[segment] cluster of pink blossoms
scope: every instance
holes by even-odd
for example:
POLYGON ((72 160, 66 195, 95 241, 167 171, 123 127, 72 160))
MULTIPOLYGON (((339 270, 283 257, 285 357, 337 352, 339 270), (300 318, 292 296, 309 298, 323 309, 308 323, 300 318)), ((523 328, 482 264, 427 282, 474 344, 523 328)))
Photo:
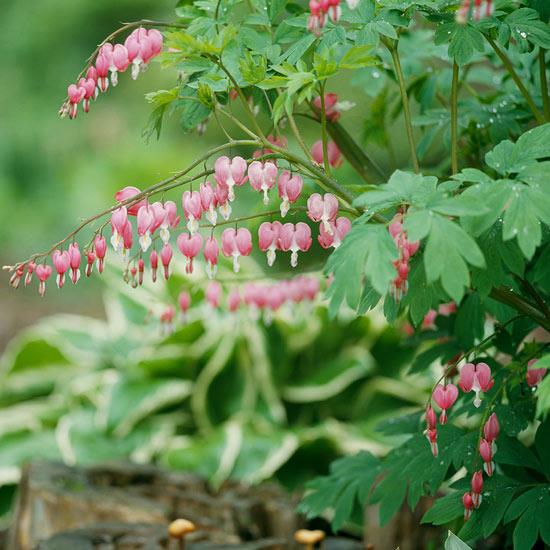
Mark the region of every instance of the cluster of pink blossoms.
POLYGON ((466 23, 471 14, 472 18, 476 21, 479 21, 484 18, 490 17, 494 11, 494 5, 492 0, 473 0, 473 6, 471 0, 462 0, 462 4, 456 14, 456 21, 459 23, 466 23))
MULTIPOLYGON (((310 0, 309 3, 310 15, 308 21, 308 30, 318 36, 320 35, 321 30, 330 18, 334 22, 338 21, 341 15, 341 8, 340 6, 341 0, 310 0)), ((350 9, 355 9, 359 2, 359 0, 345 0, 350 9)))
MULTIPOLYGON (((184 191, 181 203, 186 229, 177 236, 175 244, 185 259, 185 271, 190 274, 194 271, 194 261, 201 251, 205 261, 205 271, 211 280, 216 274, 220 252, 232 261, 235 274, 240 270, 240 256, 249 256, 253 248, 252 235, 247 228, 225 228, 219 242, 213 234, 205 238, 199 233, 200 223, 204 216, 214 230, 219 214, 228 222, 231 212, 231 203, 235 198, 235 189, 248 181, 254 190, 264 194, 264 202, 269 201, 269 191, 277 184, 280 200, 280 213, 283 218, 302 192, 303 182, 301 176, 285 170, 280 173, 275 162, 254 160, 250 165, 241 157, 222 156, 215 161, 214 170, 215 186, 206 180, 197 191, 184 191)), ((112 211, 110 222, 112 232, 110 242, 115 251, 127 257, 133 248, 136 234, 139 247, 135 260, 130 259, 126 277, 135 288, 143 283, 146 262, 142 256, 148 251, 156 240, 160 241, 159 252, 154 246, 148 255, 152 280, 156 281, 160 261, 165 279, 169 278, 173 252, 170 233, 180 226, 181 217, 174 201, 158 201, 150 203, 137 187, 128 186, 117 192, 115 198, 121 205, 112 211)), ((283 223, 275 221, 262 223, 258 231, 259 249, 266 253, 269 266, 273 265, 277 251, 290 252, 290 262, 293 268, 297 265, 299 252, 307 252, 312 244, 311 227, 305 223, 283 223)), ((315 192, 309 197, 307 214, 312 221, 319 222, 319 243, 325 248, 338 247, 351 227, 350 219, 338 215, 339 208, 337 198, 329 193, 322 196, 315 192)), ((52 261, 57 277, 58 288, 63 287, 66 273, 70 270, 71 279, 75 285, 80 276, 81 254, 77 243, 72 243, 67 250, 55 250, 52 255, 52 261)), ((52 268, 44 263, 40 265, 31 262, 17 268, 11 279, 12 286, 17 287, 21 278, 25 275, 25 284, 29 284, 34 272, 39 280, 40 295, 44 295, 46 282, 52 274, 52 268)), ((86 276, 90 276, 96 263, 101 274, 107 249, 105 237, 97 234, 87 254, 86 276)), ((273 291, 273 303, 277 303, 279 291, 273 291)))
POLYGON ((109 85, 109 73, 112 86, 116 86, 118 82, 118 72, 124 72, 131 66, 132 79, 136 79, 140 72, 145 70, 150 60, 156 56, 162 51, 163 43, 163 36, 158 30, 139 27, 128 36, 123 44, 113 44, 106 42, 100 47, 94 64, 89 67, 84 78, 79 79, 77 83, 68 85, 68 100, 62 107, 60 112, 62 116, 68 115, 70 119, 76 118, 79 103, 83 103, 83 111, 89 112, 90 102, 98 96, 99 92, 105 92, 109 85))
POLYGON ((392 295, 396 301, 400 301, 403 296, 408 292, 408 286, 409 262, 411 257, 418 251, 420 244, 418 241, 412 242, 408 241, 406 232, 403 227, 403 215, 398 212, 389 225, 389 231, 399 251, 399 258, 394 263, 397 275, 393 282, 390 290, 392 295))
MULTIPOLYGON (((267 323, 271 319, 271 315, 287 303, 296 305, 305 302, 313 302, 318 296, 320 289, 320 284, 317 278, 301 275, 291 279, 287 279, 271 284, 247 283, 242 289, 235 287, 228 293, 224 301, 224 293, 222 285, 216 281, 210 281, 205 290, 205 299, 211 308, 216 309, 222 308, 225 302, 225 308, 230 312, 234 313, 246 307, 254 319, 258 318, 259 313, 263 312, 267 323)), ((174 329, 175 307, 169 304, 161 313, 159 319, 164 332, 169 333, 174 329)), ((192 304, 191 294, 184 289, 178 296, 178 303, 180 314, 180 323, 186 323, 188 312, 192 304)))
MULTIPOLYGON (((479 395, 481 391, 486 392, 493 386, 494 380, 492 379, 490 367, 485 363, 465 363, 460 371, 459 385, 464 393, 475 392, 474 406, 479 407, 481 403, 479 395)), ((432 398, 442 411, 439 418, 440 424, 446 424, 447 420, 447 412, 457 400, 459 392, 457 386, 451 383, 447 384, 438 384, 433 391, 432 398)), ((429 405, 426 411, 426 422, 427 426, 425 434, 430 443, 433 455, 438 456, 437 435, 437 418, 433 408, 429 405)))
MULTIPOLYGON (((490 478, 493 475, 495 466, 493 461, 493 457, 497 449, 496 444, 496 440, 499 434, 500 428, 497 415, 492 413, 483 426, 483 437, 480 441, 479 448, 479 453, 484 463, 483 469, 490 478)), ((483 486, 483 470, 478 470, 472 475, 471 482, 471 491, 464 493, 462 500, 464 507, 464 519, 468 520, 473 509, 478 508, 481 503, 483 486)))

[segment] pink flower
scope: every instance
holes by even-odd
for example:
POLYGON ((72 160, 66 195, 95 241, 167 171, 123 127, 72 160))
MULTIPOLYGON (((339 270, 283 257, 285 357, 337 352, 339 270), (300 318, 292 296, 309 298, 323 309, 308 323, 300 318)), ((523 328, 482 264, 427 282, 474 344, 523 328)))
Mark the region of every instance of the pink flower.
POLYGON ((72 119, 76 118, 77 114, 78 105, 84 97, 85 93, 85 89, 74 84, 68 86, 67 92, 69 99, 69 118, 72 119))
MULTIPOLYGON (((327 146, 328 162, 331 167, 336 168, 342 164, 342 158, 341 153, 337 145, 332 141, 328 141, 327 146)), ((318 141, 314 143, 311 149, 311 154, 314 161, 321 165, 324 163, 323 147, 322 140, 318 140, 318 141)))
POLYGON ((148 37, 152 52, 153 56, 155 56, 162 52, 163 44, 163 35, 156 29, 149 29, 148 33, 148 37))
POLYGON ((241 304, 241 297, 238 289, 236 288, 229 293, 228 300, 228 307, 229 311, 233 312, 237 311, 241 304))
POLYGON ((215 226, 217 222, 217 213, 215 209, 217 200, 214 190, 211 184, 208 181, 201 184, 199 193, 200 195, 202 210, 206 213, 205 216, 210 223, 215 226))
POLYGON ((280 233, 282 226, 280 222, 276 221, 272 223, 265 222, 261 224, 258 231, 259 243, 259 247, 262 252, 267 252, 267 262, 270 267, 273 265, 276 258, 276 251, 278 248, 278 244, 280 233))
POLYGON ((122 206, 112 212, 111 218, 111 222, 113 234, 111 238, 111 244, 114 250, 118 252, 122 249, 124 242, 124 237, 128 223, 127 215, 127 211, 126 207, 122 206))
MULTIPOLYGON (((492 0, 475 0, 472 13, 474 21, 479 21, 484 18, 491 16, 494 10, 494 5, 492 0)), ((462 0, 462 4, 455 16, 456 22, 463 24, 466 23, 470 15, 471 7, 471 0, 462 0)))
POLYGON ((472 476, 471 483, 472 492, 471 493, 472 499, 472 503, 475 508, 478 508, 482 500, 481 493, 483 489, 483 472, 480 470, 475 472, 472 476))
POLYGON ((253 161, 248 168, 248 175, 251 186, 257 191, 263 191, 264 196, 263 201, 266 206, 269 202, 268 191, 274 186, 277 180, 278 170, 276 165, 271 162, 267 162, 263 163, 259 161, 253 161))
POLYGON ((78 82, 78 87, 84 91, 83 96, 83 106, 84 112, 88 113, 90 106, 90 100, 95 98, 96 90, 96 83, 95 79, 89 78, 80 78, 78 82))
POLYGON ((216 203, 222 216, 225 221, 229 220, 232 211, 231 206, 228 199, 229 189, 228 187, 223 185, 217 184, 215 190, 214 189, 216 203))
POLYGON ((527 384, 531 387, 537 386, 542 380, 546 374, 547 370, 546 368, 531 368, 539 359, 533 359, 528 362, 528 369, 526 375, 527 384))
POLYGON ((184 191, 182 198, 182 203, 185 219, 188 220, 187 227, 190 233, 194 234, 198 231, 199 225, 199 221, 202 215, 202 206, 200 193, 196 191, 184 191))
POLYGON ((57 277, 56 280, 58 288, 62 288, 64 286, 65 276, 66 271, 69 269, 70 264, 70 260, 69 253, 66 251, 55 250, 52 255, 52 261, 57 273, 57 277))
MULTIPOLYGON (((120 190, 115 193, 115 200, 118 202, 122 202, 132 198, 142 192, 139 188, 131 186, 127 186, 120 190)), ((127 214, 131 216, 136 216, 140 208, 147 205, 147 199, 143 199, 138 202, 126 206, 127 214)))
POLYGON ((40 296, 44 297, 45 289, 45 284, 48 279, 51 275, 52 269, 49 265, 43 264, 39 264, 36 268, 36 275, 39 281, 39 290, 40 296))
POLYGON ((279 236, 279 248, 283 251, 291 251, 291 266, 296 268, 298 260, 298 251, 306 252, 310 248, 312 243, 311 230, 309 226, 303 222, 299 222, 295 225, 291 223, 284 224, 280 229, 279 236))
POLYGON ((34 261, 30 261, 27 266, 27 272, 25 276, 24 285, 27 286, 29 285, 32 279, 32 276, 35 271, 36 267, 36 265, 34 261))
POLYGON ((94 242, 94 251, 98 261, 98 270, 100 274, 103 272, 104 266, 104 259, 106 254, 107 246, 105 238, 101 235, 96 235, 94 242))
POLYGON ((222 287, 219 283, 215 281, 210 281, 207 286, 205 293, 205 298, 213 308, 217 308, 219 305, 222 291, 222 287))
POLYGON ((472 495, 468 492, 463 495, 464 515, 464 520, 466 521, 470 518, 472 509, 474 508, 474 503, 472 497, 472 495))
POLYGON ((97 77, 97 83, 98 87, 101 92, 105 92, 108 88, 109 83, 108 76, 110 64, 108 57, 101 53, 99 53, 96 59, 95 66, 97 77))
POLYGON ((310 0, 309 3, 310 15, 308 19, 308 30, 313 33, 317 36, 319 36, 321 30, 324 26, 326 17, 324 13, 321 8, 321 3, 316 0, 310 0))
POLYGON ((444 384, 438 384, 434 390, 432 396, 434 400, 442 410, 440 417, 440 423, 444 425, 447 421, 447 410, 455 403, 458 396, 458 388, 453 384, 442 385, 444 384))
MULTIPOLYGON (((450 303, 440 304, 438 310, 439 315, 448 317, 449 316, 457 311, 457 307, 455 302, 448 302, 450 303)), ((418 243, 409 243, 409 245, 416 244, 420 245, 418 243)), ((414 251, 411 255, 411 257, 414 253, 414 251)))
POLYGON ((152 277, 152 282, 156 282, 157 277, 158 261, 158 254, 156 250, 152 250, 150 254, 150 261, 152 277))
MULTIPOLYGON (((332 122, 337 122, 341 116, 341 112, 338 103, 338 95, 334 93, 326 93, 324 97, 326 119, 332 122)), ((322 104, 321 97, 319 96, 314 99, 313 104, 315 110, 320 114, 322 110, 322 104)))
POLYGON ((128 220, 128 222, 124 228, 123 241, 124 254, 132 248, 133 238, 132 225, 128 220))
POLYGON ((426 429, 424 432, 424 434, 427 438, 430 444, 431 450, 434 457, 438 457, 437 432, 437 418, 436 414, 431 405, 428 405, 426 409, 425 419, 426 421, 426 429))
POLYGON ((80 271, 81 255, 78 243, 74 242, 68 247, 69 263, 71 270, 71 279, 74 285, 77 283, 80 277, 80 271))
POLYGON ((338 248, 342 242, 345 236, 351 229, 351 222, 348 218, 340 217, 333 221, 328 222, 331 232, 329 233, 325 228, 325 224, 321 224, 319 227, 319 233, 318 240, 321 246, 326 249, 330 247, 338 248))
POLYGON ((246 160, 239 156, 234 157, 232 160, 225 156, 220 156, 215 162, 214 171, 215 169, 215 178, 218 184, 228 188, 228 198, 229 202, 233 201, 235 197, 234 192, 234 186, 239 186, 245 183, 245 176, 247 168, 246 160))
POLYGON ((137 214, 137 231, 139 238, 139 243, 143 252, 146 252, 152 243, 151 235, 155 217, 153 213, 153 209, 147 205, 140 208, 137 214))
POLYGON ((231 227, 223 231, 222 236, 222 251, 225 256, 233 258, 233 268, 235 273, 238 273, 240 269, 239 261, 238 260, 240 256, 249 256, 252 250, 252 238, 249 230, 245 228, 241 228, 237 231, 231 227))
POLYGON ((140 287, 143 283, 143 278, 145 267, 145 263, 143 259, 139 257, 138 264, 138 283, 140 287))
POLYGON ((189 293, 185 291, 181 291, 178 297, 178 299, 179 307, 182 314, 186 314, 191 304, 191 297, 189 293))
POLYGON ((492 413, 486 422, 483 428, 483 433, 485 438, 488 442, 492 444, 498 438, 500 428, 498 420, 496 413, 492 413))
POLYGON ((203 254, 206 261, 206 270, 207 276, 211 279, 216 275, 218 262, 219 250, 218 244, 216 239, 212 236, 207 238, 205 244, 203 254))
POLYGON ((170 244, 166 243, 161 250, 160 257, 164 270, 164 276, 167 281, 170 275, 169 267, 173 254, 172 248, 170 244))
POLYGON ((198 254, 202 247, 203 241, 201 235, 197 233, 193 235, 186 233, 181 233, 177 239, 177 246, 186 259, 185 271, 189 274, 193 273, 193 260, 198 254))
POLYGON ((482 458, 484 462, 484 469, 488 476, 492 476, 494 471, 493 453, 493 449, 491 444, 485 439, 481 439, 479 447, 479 451, 482 458))
POLYGON ((23 263, 22 265, 18 266, 10 278, 9 284, 15 289, 19 288, 20 281, 24 274, 25 270, 25 266, 23 263))
POLYGON ((473 390, 476 396, 474 400, 474 404, 476 407, 480 407, 481 401, 479 395, 481 391, 486 392, 492 387, 494 381, 491 377, 491 368, 485 363, 479 363, 475 365, 471 363, 466 363, 462 368, 460 372, 460 377, 459 384, 462 390, 467 393, 473 390))
POLYGON ((295 202, 299 197, 303 187, 303 179, 298 175, 291 175, 288 170, 283 171, 278 180, 278 190, 279 196, 282 200, 280 207, 281 217, 285 217, 290 208, 290 204, 295 202))
POLYGON ((86 272, 86 276, 89 277, 91 276, 93 270, 93 266, 96 260, 96 255, 94 251, 93 250, 89 250, 86 255, 87 259, 86 272))
POLYGON ((308 211, 307 213, 309 218, 313 221, 322 223, 326 232, 330 235, 334 232, 330 222, 335 220, 338 213, 338 200, 333 194, 327 193, 322 197, 319 193, 313 193, 308 199, 307 203, 308 211))
MULTIPOLYGON (((130 63, 128 56, 128 52, 125 46, 121 44, 116 44, 113 49, 112 58, 113 64, 116 70, 112 75, 111 80, 119 72, 124 72, 128 67, 130 63)), ((115 85, 114 81, 112 85, 115 85)))

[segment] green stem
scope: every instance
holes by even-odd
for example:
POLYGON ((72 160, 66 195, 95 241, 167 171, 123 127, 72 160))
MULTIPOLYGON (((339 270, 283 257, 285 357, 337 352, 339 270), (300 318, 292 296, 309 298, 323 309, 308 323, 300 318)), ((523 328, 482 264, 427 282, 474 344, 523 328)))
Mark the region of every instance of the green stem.
POLYGON ((325 86, 324 82, 320 84, 321 118, 322 149, 323 153, 323 160, 325 171, 329 176, 331 172, 330 164, 328 156, 328 148, 327 125, 326 113, 325 100, 325 86))
POLYGON ((419 174, 420 169, 416 151, 409 100, 404 77, 398 52, 398 41, 393 42, 385 39, 383 42, 390 52, 394 66, 395 73, 399 86, 403 107, 404 116, 406 129, 414 171, 419 174))
POLYGON ((519 312, 523 313, 532 319, 543 328, 550 331, 550 320, 537 307, 520 296, 512 290, 502 286, 493 288, 490 293, 490 297, 502 303, 511 307, 519 312))
POLYGON ((541 91, 543 106, 544 116, 546 121, 550 121, 550 101, 547 76, 546 69, 545 49, 540 48, 539 53, 539 68, 541 91))
POLYGON ((451 164, 452 174, 456 174, 458 171, 458 85, 459 69, 457 63, 453 62, 453 69, 452 86, 451 95, 451 164))
POLYGON ((511 61, 504 51, 501 50, 491 37, 487 36, 485 37, 509 73, 516 85, 518 89, 523 96, 534 116, 539 124, 544 124, 544 117, 538 108, 529 92, 516 71, 511 61))

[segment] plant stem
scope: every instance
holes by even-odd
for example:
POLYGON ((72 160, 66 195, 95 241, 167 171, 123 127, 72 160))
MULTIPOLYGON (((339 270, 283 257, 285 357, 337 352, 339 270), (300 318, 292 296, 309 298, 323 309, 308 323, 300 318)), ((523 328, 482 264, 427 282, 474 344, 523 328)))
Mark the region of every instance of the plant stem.
POLYGON ((292 112, 288 113, 288 111, 286 115, 291 128, 291 129, 297 140, 299 145, 310 162, 313 162, 313 157, 312 159, 311 153, 304 141, 302 136, 297 126, 292 112))
POLYGON ((501 50, 491 37, 487 36, 485 37, 509 73, 516 85, 518 89, 523 96, 536 119, 539 124, 544 124, 544 117, 536 105, 532 97, 516 71, 511 61, 504 51, 501 50))
POLYGON ((383 40, 384 45, 387 47, 391 55, 393 61, 395 73, 399 86, 403 107, 404 116, 406 129, 414 171, 417 173, 421 172, 416 152, 416 147, 414 137, 410 107, 405 81, 398 52, 398 42, 396 41, 383 40))
POLYGON ((550 101, 547 76, 546 69, 545 49, 540 48, 539 53, 539 68, 541 91, 543 106, 544 116, 546 121, 550 121, 550 101))
POLYGON ((453 176, 458 172, 458 85, 459 69, 457 64, 455 61, 453 64, 452 88, 451 95, 451 167, 453 176))
POLYGON ((326 113, 325 98, 325 85, 323 81, 320 85, 321 117, 322 148, 323 154, 323 160, 325 171, 329 176, 331 173, 330 164, 328 156, 328 148, 327 125, 326 113))
POLYGON ((527 315, 543 328, 550 331, 550 319, 534 305, 520 296, 512 290, 502 286, 493 288, 490 293, 490 297, 504 304, 509 306, 518 311, 527 315))

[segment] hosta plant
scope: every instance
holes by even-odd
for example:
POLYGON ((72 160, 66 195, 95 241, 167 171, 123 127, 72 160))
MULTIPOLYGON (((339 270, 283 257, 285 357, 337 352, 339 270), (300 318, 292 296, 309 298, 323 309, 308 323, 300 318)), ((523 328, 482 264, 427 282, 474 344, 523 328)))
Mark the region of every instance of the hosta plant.
MULTIPOLYGON (((383 523, 399 509, 404 499, 414 508, 424 494, 439 497, 423 520, 438 524, 463 521, 459 536, 472 542, 498 531, 518 548, 531 548, 540 539, 550 545, 550 424, 545 418, 550 405, 548 338, 550 278, 550 192, 547 178, 550 154, 550 103, 547 79, 547 50, 550 46, 549 8, 544 1, 365 0, 316 2, 211 0, 179 3, 174 21, 141 21, 124 25, 99 45, 69 88, 60 112, 74 120, 81 110, 93 117, 94 101, 107 101, 122 72, 138 77, 154 59, 174 73, 174 86, 147 95, 154 108, 145 136, 160 135, 165 118, 178 116, 183 131, 200 135, 215 124, 226 138, 191 164, 142 190, 131 184, 118 191, 115 204, 90 217, 50 249, 7 267, 13 287, 37 279, 42 296, 52 274, 60 287, 81 280, 81 272, 103 271, 106 254, 121 256, 125 281, 137 288, 146 278, 170 280, 178 269, 193 274, 201 264, 212 281, 204 291, 210 306, 269 320, 325 291, 331 317, 344 309, 362 316, 379 307, 391 324, 407 318, 410 343, 421 347, 408 373, 433 376, 432 392, 418 412, 384 426, 404 437, 405 442, 382 458, 366 453, 335 463, 329 476, 312 482, 302 508, 313 516, 332 508, 335 529, 356 518, 355 509, 378 502, 383 523), (246 282, 240 266, 253 254, 278 282, 246 282), (230 263, 236 275, 229 281, 218 276, 217 269, 230 263), (314 272, 298 279, 287 274, 290 270, 314 272), (350 102, 348 80, 358 91, 350 102)), ((172 329, 177 311, 173 305, 160 314, 166 329, 172 329)), ((192 298, 183 292, 177 304, 185 315, 192 298)))

